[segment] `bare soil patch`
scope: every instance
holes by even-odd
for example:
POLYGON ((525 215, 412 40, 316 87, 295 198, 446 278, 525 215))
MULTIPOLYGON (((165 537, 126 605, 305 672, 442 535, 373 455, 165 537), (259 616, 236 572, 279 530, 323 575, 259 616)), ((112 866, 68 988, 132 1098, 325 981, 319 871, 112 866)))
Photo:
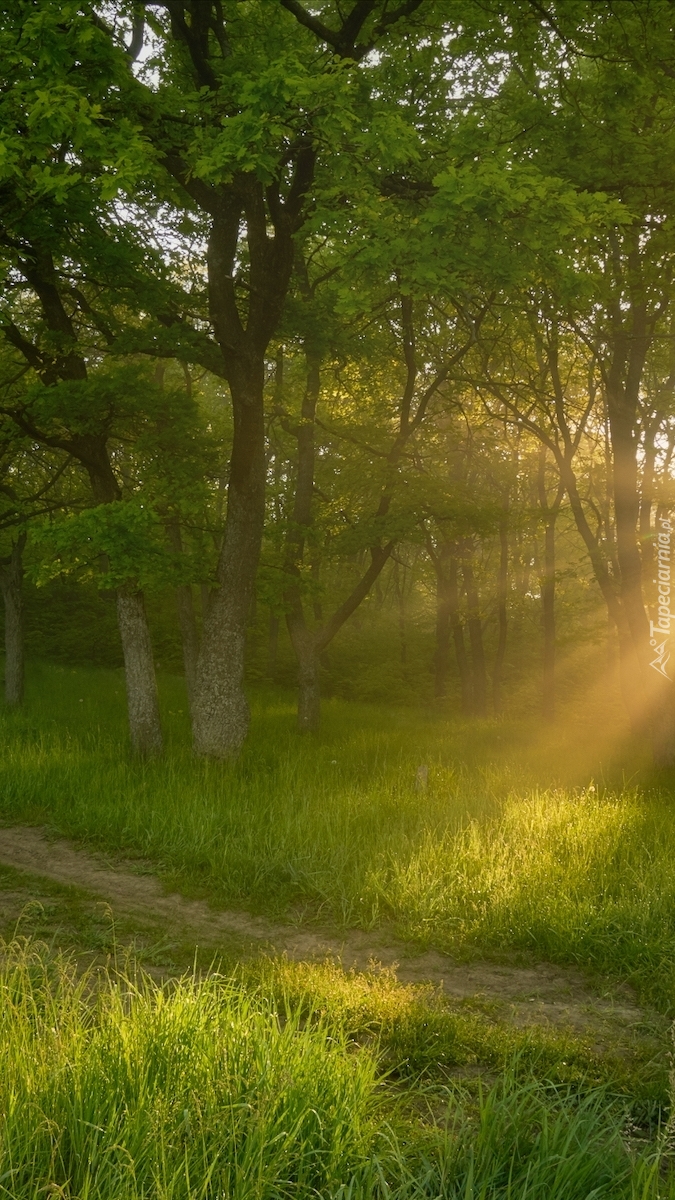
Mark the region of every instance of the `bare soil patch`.
MULTIPOLYGON (((177 892, 166 894, 159 879, 151 873, 141 873, 130 863, 106 859, 60 838, 52 839, 39 827, 0 828, 0 863, 31 875, 30 890, 20 889, 24 902, 27 895, 40 899, 40 878, 80 889, 110 906, 113 916, 153 924, 163 935, 216 951, 235 942, 242 957, 263 953, 283 954, 297 961, 336 959, 346 969, 365 971, 378 965, 392 971, 400 982, 441 986, 446 997, 461 1003, 494 1006, 496 1016, 519 1025, 545 1025, 566 1028, 591 1036, 598 1045, 623 1041, 649 1026, 652 1032, 661 1019, 639 1008, 629 987, 613 987, 602 995, 576 969, 543 963, 525 967, 482 961, 460 964, 438 951, 417 952, 403 942, 356 929, 334 936, 320 930, 277 923, 239 911, 214 909, 203 901, 185 898, 177 892)), ((4 893, 5 907, 10 901, 10 893, 4 893)))

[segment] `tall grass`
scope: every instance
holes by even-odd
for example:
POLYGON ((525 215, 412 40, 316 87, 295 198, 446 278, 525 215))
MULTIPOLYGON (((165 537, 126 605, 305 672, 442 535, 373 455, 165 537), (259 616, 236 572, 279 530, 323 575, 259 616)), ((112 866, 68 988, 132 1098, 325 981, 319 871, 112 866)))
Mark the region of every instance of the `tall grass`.
POLYGON ((605 1092, 582 1093, 533 1082, 524 1086, 509 1072, 497 1086, 478 1095, 448 1090, 435 1121, 422 1108, 412 1117, 379 1079, 377 1049, 351 1044, 341 1023, 305 1009, 284 1007, 280 1017, 270 996, 223 977, 187 978, 161 989, 145 978, 87 974, 78 978, 66 960, 51 958, 35 944, 0 946, 0 1195, 22 1200, 54 1195, 66 1200, 298 1200, 313 1197, 360 1200, 451 1200, 654 1200, 675 1194, 666 1184, 656 1150, 631 1152, 624 1114, 605 1092))
POLYGON ((164 761, 144 765, 131 760, 125 748, 123 687, 120 673, 41 668, 35 675, 24 714, 4 714, 0 727, 0 820, 33 820, 105 848, 150 857, 173 882, 226 904, 368 928, 387 921, 404 937, 460 955, 517 950, 563 962, 576 962, 632 980, 643 995, 668 1012, 675 1008, 675 807, 667 786, 656 790, 596 784, 561 786, 580 769, 569 762, 570 735, 551 745, 546 770, 559 781, 546 788, 539 747, 530 754, 523 743, 538 732, 535 724, 485 723, 470 727, 437 715, 411 714, 330 702, 321 737, 303 740, 293 731, 292 702, 277 695, 260 696, 250 740, 240 760, 235 764, 197 763, 190 755, 185 700, 180 680, 164 679, 163 702, 171 747, 164 761), (422 760, 431 767, 428 791, 415 791, 415 771, 422 760))
POLYGON ((49 1188, 69 1197, 213 1197, 313 1196, 333 1193, 339 1185, 358 1176, 372 1151, 376 1110, 374 1057, 367 1055, 351 1056, 336 1031, 330 1033, 319 1024, 302 1026, 291 1013, 282 1024, 269 1003, 216 976, 197 983, 187 979, 169 991, 156 990, 147 980, 76 979, 64 964, 52 963, 32 951, 13 951, 6 963, 0 981, 0 1094, 2 1098, 0 1186, 16 1200, 34 1196, 49 1188))

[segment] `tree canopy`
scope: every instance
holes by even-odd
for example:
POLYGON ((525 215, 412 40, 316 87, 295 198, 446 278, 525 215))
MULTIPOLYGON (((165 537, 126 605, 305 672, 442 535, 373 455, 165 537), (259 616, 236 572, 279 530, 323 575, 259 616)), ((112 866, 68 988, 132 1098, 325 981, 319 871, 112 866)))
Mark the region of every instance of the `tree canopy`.
POLYGON ((248 733, 247 679, 299 680, 299 726, 318 728, 321 689, 460 704, 468 715, 485 716, 534 694, 547 720, 556 718, 556 673, 573 641, 619 669, 620 686, 634 725, 648 735, 659 762, 675 761, 675 696, 668 666, 670 559, 666 560, 675 440, 673 326, 675 183, 675 29, 667 0, 464 0, 449 7, 435 0, 274 0, 0 0, 0 305, 0 505, 9 677, 20 678, 20 593, 75 585, 116 602, 133 744, 140 753, 159 753, 162 742, 152 645, 160 610, 185 671, 197 754, 224 758, 238 752, 248 733))

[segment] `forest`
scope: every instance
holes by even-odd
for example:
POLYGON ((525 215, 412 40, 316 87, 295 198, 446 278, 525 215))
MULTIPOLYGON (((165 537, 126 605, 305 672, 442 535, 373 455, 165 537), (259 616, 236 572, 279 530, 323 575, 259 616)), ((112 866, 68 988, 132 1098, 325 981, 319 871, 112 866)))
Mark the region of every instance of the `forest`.
POLYGON ((4 633, 4 694, 0 714, 0 1195, 24 1200, 524 1200, 674 1200, 675 832, 675 660, 671 653, 671 543, 675 525, 675 10, 660 0, 0 0, 0 584, 4 633))

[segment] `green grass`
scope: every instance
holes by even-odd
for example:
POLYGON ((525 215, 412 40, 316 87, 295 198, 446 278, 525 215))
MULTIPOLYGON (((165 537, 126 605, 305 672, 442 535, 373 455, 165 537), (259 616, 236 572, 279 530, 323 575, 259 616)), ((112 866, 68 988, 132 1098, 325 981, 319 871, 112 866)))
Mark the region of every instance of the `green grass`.
MULTIPOLYGON (((668 1108, 667 1048, 658 1027, 616 1031, 614 1044, 597 1045, 594 1033, 514 1024, 494 1005, 452 1000, 428 988, 402 986, 389 973, 347 974, 336 965, 238 959, 238 945, 225 946, 215 971, 202 955, 198 974, 176 979, 194 953, 151 919, 112 926, 105 908, 83 893, 2 868, 0 877, 0 1034, 0 1197, 62 1196, 63 1200, 298 1200, 627 1200, 675 1200, 668 1138, 658 1125, 668 1108), (99 966, 131 945, 127 974, 99 966), (139 960, 169 982, 160 986, 142 973, 139 960)), ((441 711, 407 711, 330 701, 320 736, 305 740, 294 733, 293 698, 276 691, 256 692, 251 739, 237 764, 208 764, 192 759, 183 683, 170 675, 160 680, 168 750, 163 761, 140 764, 127 751, 123 678, 119 671, 71 670, 33 664, 24 711, 0 717, 0 821, 42 823, 105 850, 148 859, 172 885, 222 904, 333 926, 392 930, 415 946, 435 946, 461 957, 481 956, 580 964, 596 975, 629 980, 666 1014, 675 1010, 675 817, 668 779, 650 779, 643 750, 625 737, 619 714, 606 709, 568 720, 559 732, 545 732, 536 719, 465 724, 441 711), (419 763, 431 768, 428 790, 414 790, 419 763)))
MULTIPOLYGON (((603 1089, 554 1084, 508 1069, 494 1086, 475 1089, 455 1085, 402 1095, 383 1072, 380 1040, 359 1045, 349 1027, 354 1018, 353 1000, 344 1008, 344 978, 325 976, 322 1009, 313 990, 287 992, 282 1004, 263 979, 258 985, 216 974, 200 980, 187 977, 160 988, 145 976, 95 972, 79 975, 67 960, 48 954, 38 943, 12 943, 0 948, 0 1194, 19 1200, 48 1195, 70 1200, 302 1200, 311 1197, 361 1200, 479 1200, 655 1200, 675 1195, 666 1173, 665 1146, 644 1144, 630 1124, 625 1104, 603 1089)), ((381 1010, 403 1003, 376 983, 381 1010)))
POLYGON ((162 681, 162 699, 170 746, 163 762, 135 763, 126 750, 122 673, 35 667, 24 713, 3 715, 0 733, 0 820, 40 822, 102 848, 150 858, 172 883, 220 903, 345 926, 372 928, 385 921, 407 939, 464 957, 489 952, 576 963, 635 983, 641 996, 667 1013, 675 1009, 675 810, 668 784, 620 786, 622 764, 596 748, 595 785, 589 785, 588 759, 599 734, 582 720, 559 735, 545 735, 535 723, 487 722, 472 728, 437 713, 414 713, 329 702, 321 736, 306 740, 294 733, 291 697, 261 693, 256 699, 251 739, 237 764, 198 763, 192 757, 182 681, 169 676, 162 681), (430 765, 430 788, 420 795, 413 786, 420 761, 430 765))

